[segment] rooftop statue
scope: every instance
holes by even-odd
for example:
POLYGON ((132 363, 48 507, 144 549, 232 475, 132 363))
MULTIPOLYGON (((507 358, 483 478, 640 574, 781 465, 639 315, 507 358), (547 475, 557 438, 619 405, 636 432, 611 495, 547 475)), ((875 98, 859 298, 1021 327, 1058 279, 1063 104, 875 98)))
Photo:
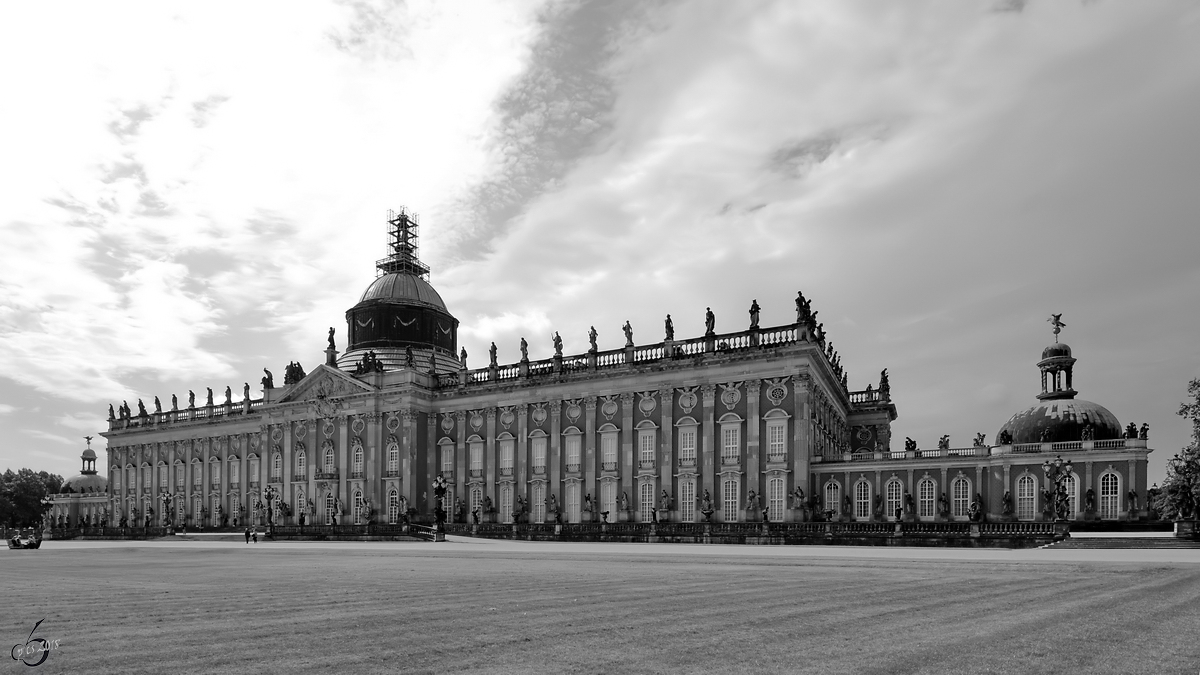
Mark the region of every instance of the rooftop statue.
POLYGON ((206 387, 207 393, 206 405, 210 407, 213 406, 214 402, 213 391, 210 387, 206 387))
POLYGON ((715 331, 715 317, 710 307, 706 309, 705 325, 706 327, 706 335, 713 334, 715 331))
POLYGON ((594 327, 595 326, 591 326, 589 332, 590 352, 594 352, 598 351, 597 342, 597 333, 594 327))
POLYGON ((109 408, 108 419, 110 420, 114 420, 116 419, 115 414, 115 412, 112 404, 109 404, 109 408))
POLYGON ((674 340, 674 333, 673 322, 669 313, 668 315, 667 313, 665 321, 665 339, 669 341, 674 340))
POLYGON ((334 327, 330 327, 328 334, 328 349, 332 350, 336 350, 335 339, 335 331, 334 327))
POLYGON ((977 433, 977 434, 974 440, 974 447, 982 447, 986 446, 985 437, 985 433, 977 433))
POLYGON ((195 408, 195 396, 194 391, 190 390, 188 394, 189 400, 189 409, 195 408))
POLYGON ((155 413, 162 413, 161 403, 159 397, 155 395, 154 399, 155 413))
POLYGON ((244 382, 243 394, 244 400, 249 401, 250 399, 250 386, 248 382, 244 382))
POLYGON ((467 352, 465 348, 461 348, 459 357, 460 363, 461 368, 466 369, 467 365, 467 352))
POLYGON ((879 388, 880 398, 884 400, 890 400, 890 384, 887 370, 885 367, 881 372, 879 388))
POLYGON ((1058 336, 1062 328, 1067 325, 1060 321, 1062 314, 1060 313, 1058 314, 1052 314, 1048 321, 1052 323, 1052 330, 1055 337, 1055 342, 1058 343, 1058 336))
POLYGON ((406 346, 405 351, 405 365, 410 368, 414 367, 415 361, 413 352, 411 346, 406 346))
POLYGON ((554 347, 555 357, 561 357, 562 355, 563 345, 562 340, 557 330, 552 337, 554 347))
POLYGON ((178 411, 178 404, 177 397, 174 393, 171 396, 171 411, 178 411))
POLYGON ((750 328, 755 329, 759 327, 759 320, 760 308, 755 298, 749 310, 750 318, 750 328))
POLYGON ((232 392, 231 387, 227 385, 225 392, 225 404, 232 404, 232 392))
POLYGON ((139 413, 139 417, 143 417, 147 416, 147 411, 141 399, 138 399, 139 413))
POLYGON ((490 356, 490 367, 498 367, 497 354, 497 346, 493 341, 490 346, 489 352, 490 356))
POLYGON ((627 320, 622 328, 624 332, 626 340, 626 346, 633 346, 633 331, 630 322, 627 320))
POLYGON ((521 361, 528 361, 528 344, 525 338, 521 337, 520 341, 521 361))
POLYGON ((273 374, 268 369, 263 368, 265 375, 262 379, 262 384, 264 388, 269 389, 274 388, 273 383, 273 374))
POLYGON ((938 449, 950 449, 950 439, 949 435, 942 435, 938 443, 938 449))

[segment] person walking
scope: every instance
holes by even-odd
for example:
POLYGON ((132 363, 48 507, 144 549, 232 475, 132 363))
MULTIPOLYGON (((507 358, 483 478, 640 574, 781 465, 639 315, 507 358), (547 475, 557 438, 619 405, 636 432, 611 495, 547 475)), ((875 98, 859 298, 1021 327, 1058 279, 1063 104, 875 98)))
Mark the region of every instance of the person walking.
POLYGON ((257 544, 258 542, 258 537, 257 526, 255 526, 252 531, 252 538, 254 543, 257 544))
POLYGON ((245 529, 245 540, 246 544, 250 543, 251 536, 251 532, 249 527, 247 526, 245 529))

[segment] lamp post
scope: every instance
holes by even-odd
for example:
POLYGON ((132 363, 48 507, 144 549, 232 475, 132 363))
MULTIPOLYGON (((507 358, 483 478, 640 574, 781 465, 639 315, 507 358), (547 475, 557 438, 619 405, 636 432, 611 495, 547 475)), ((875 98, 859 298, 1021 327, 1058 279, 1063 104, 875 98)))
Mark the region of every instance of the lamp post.
POLYGON ((45 496, 40 499, 42 517, 41 520, 41 530, 43 531, 47 529, 48 515, 49 511, 52 509, 54 502, 53 498, 49 496, 45 496))
POLYGON ((1042 468, 1053 488, 1051 493, 1053 497, 1053 510, 1055 523, 1068 520, 1069 498, 1065 484, 1072 471, 1072 467, 1070 459, 1065 461, 1058 455, 1054 460, 1048 460, 1042 464, 1042 468))
POLYGON ((269 535, 273 540, 274 532, 273 504, 279 497, 278 492, 274 486, 268 485, 263 491, 263 496, 266 506, 266 512, 268 523, 269 535))
POLYGON ((444 501, 447 493, 447 481, 441 472, 434 478, 435 508, 435 521, 437 531, 443 531, 446 514, 444 501))
POLYGON ((168 529, 168 534, 174 534, 170 514, 170 506, 173 502, 174 498, 174 493, 165 492, 160 495, 162 503, 161 511, 163 519, 164 527, 168 529))

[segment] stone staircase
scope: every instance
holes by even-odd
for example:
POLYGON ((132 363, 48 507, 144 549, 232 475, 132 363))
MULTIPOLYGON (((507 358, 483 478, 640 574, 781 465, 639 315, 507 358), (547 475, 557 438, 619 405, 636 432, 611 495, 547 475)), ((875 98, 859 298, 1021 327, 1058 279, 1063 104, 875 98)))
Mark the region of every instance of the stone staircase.
POLYGON ((1041 547, 1051 549, 1200 549, 1200 541, 1187 539, 1168 537, 1108 536, 1110 537, 1069 537, 1063 540, 1041 547))

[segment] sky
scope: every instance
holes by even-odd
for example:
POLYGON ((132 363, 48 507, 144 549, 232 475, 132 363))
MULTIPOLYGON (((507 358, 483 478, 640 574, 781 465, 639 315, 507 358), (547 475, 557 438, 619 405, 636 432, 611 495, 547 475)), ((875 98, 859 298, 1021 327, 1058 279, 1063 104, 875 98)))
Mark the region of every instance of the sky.
POLYGON ((386 254, 386 211, 404 206, 421 215, 420 254, 459 327, 471 367, 486 365, 488 343, 496 341, 501 363, 517 361, 522 336, 533 359, 550 357, 557 330, 568 354, 586 351, 588 326, 596 326, 601 350, 620 347, 627 319, 639 344, 659 342, 668 312, 680 338, 700 336, 710 306, 720 333, 745 328, 752 299, 762 305, 762 326, 791 323, 798 289, 811 299, 857 391, 888 369, 898 414, 892 437, 932 448, 943 433, 959 448, 983 431, 990 442, 1010 415, 1037 402, 1040 350, 1053 340, 1048 317, 1061 312, 1080 397, 1107 406, 1121 422, 1150 423, 1151 480, 1162 480, 1166 460, 1189 441, 1190 425, 1175 413, 1200 365, 1200 4, 1150 1, 728 2, 313 2, 8 3, 0 6, 0 417, 0 466, 76 475, 85 437, 106 429, 107 405, 198 393, 257 385, 263 369, 321 363, 329 325, 344 346, 345 314, 376 275, 373 262, 386 254))

